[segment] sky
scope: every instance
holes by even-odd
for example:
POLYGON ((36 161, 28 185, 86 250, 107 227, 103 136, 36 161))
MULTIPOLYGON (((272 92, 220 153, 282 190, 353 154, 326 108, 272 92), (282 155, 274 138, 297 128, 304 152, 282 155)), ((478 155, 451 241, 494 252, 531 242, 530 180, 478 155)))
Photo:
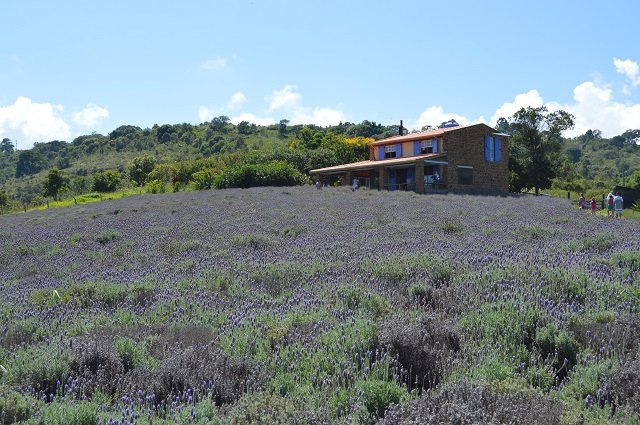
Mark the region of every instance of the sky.
POLYGON ((94 132, 105 134, 124 124, 148 128, 155 124, 202 123, 224 114, 234 122, 247 121, 264 126, 286 119, 292 124, 334 125, 343 122, 372 121, 386 125, 403 123, 412 130, 454 119, 463 124, 482 122, 492 125, 523 107, 546 106, 550 111, 563 109, 575 115, 575 128, 564 135, 570 137, 598 128, 606 138, 640 127, 640 2, 633 0, 541 0, 525 2, 510 0, 415 1, 335 0, 116 0, 91 2, 84 0, 4 0, 0 1, 0 138, 9 138, 25 150, 35 142, 66 141, 94 132))

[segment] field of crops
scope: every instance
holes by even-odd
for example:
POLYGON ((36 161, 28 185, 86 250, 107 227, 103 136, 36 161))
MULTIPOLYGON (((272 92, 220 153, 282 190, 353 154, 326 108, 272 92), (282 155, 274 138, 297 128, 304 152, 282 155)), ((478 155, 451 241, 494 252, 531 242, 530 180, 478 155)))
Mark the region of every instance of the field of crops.
POLYGON ((540 197, 492 197, 453 195, 422 195, 306 186, 149 195, 0 217, 0 421, 57 424, 205 424, 370 424, 512 424, 640 423, 640 222, 608 219, 580 212, 563 199, 540 197))

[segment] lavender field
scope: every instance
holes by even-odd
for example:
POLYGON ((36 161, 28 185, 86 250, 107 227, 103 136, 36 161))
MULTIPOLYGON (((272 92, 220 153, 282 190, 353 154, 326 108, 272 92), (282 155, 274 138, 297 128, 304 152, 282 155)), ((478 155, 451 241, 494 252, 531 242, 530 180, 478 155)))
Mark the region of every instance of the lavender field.
POLYGON ((91 424, 253 424, 517 424, 640 424, 640 224, 631 220, 610 220, 578 211, 565 200, 542 197, 493 197, 420 194, 308 187, 260 188, 137 196, 112 201, 0 217, 0 423, 91 424))

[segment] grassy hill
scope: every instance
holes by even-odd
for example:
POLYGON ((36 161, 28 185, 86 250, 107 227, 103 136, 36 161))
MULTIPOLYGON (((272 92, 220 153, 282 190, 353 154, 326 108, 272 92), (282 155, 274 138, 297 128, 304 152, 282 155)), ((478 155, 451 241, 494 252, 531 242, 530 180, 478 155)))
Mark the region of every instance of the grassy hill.
POLYGON ((306 187, 237 189, 134 196, 92 204, 0 216, 0 405, 5 423, 26 419, 48 423, 177 423, 426 423, 450 423, 455 416, 463 423, 637 423, 640 419, 640 240, 637 220, 610 220, 578 211, 563 199, 541 197, 420 196, 416 194, 306 187))

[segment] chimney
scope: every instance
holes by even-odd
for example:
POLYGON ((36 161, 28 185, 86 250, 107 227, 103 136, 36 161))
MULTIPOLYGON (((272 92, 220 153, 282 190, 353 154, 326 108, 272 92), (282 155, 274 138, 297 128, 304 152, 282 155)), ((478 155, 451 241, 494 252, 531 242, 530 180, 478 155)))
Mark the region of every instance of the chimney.
POLYGON ((399 135, 402 136, 403 134, 403 120, 400 120, 399 135))

